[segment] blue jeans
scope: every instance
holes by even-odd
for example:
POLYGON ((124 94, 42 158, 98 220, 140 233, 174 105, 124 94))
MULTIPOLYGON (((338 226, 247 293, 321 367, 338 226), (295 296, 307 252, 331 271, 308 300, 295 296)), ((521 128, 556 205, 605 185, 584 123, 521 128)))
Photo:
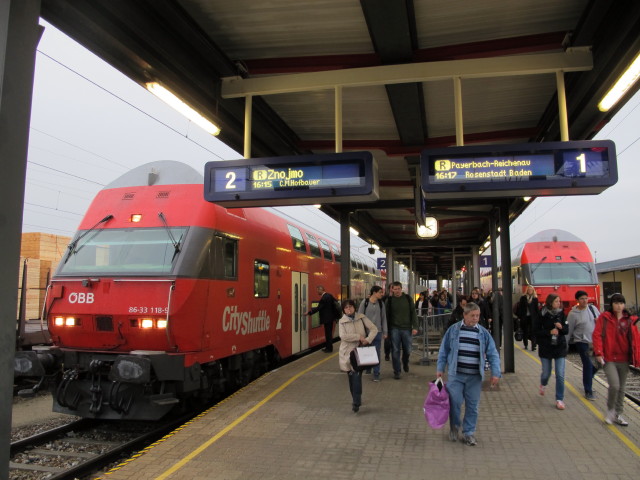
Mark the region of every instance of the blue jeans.
POLYGON ((482 378, 480 374, 460 374, 456 373, 455 376, 449 374, 448 381, 446 387, 449 394, 450 408, 450 426, 452 430, 456 430, 461 426, 460 414, 462 403, 465 402, 465 411, 462 431, 464 435, 471 435, 475 434, 476 427, 478 416, 479 405, 482 383, 482 378))
POLYGON ((393 328, 391 329, 392 353, 392 364, 394 373, 399 374, 401 370, 400 351, 402 347, 402 364, 407 364, 410 356, 412 345, 412 337, 411 330, 393 328))
MULTIPOLYGON (((378 356, 379 361, 381 358, 381 350, 382 336, 383 336, 382 332, 378 332, 372 343, 372 344, 376 349, 378 356)), ((373 367, 373 372, 374 376, 379 376, 380 372, 380 364, 377 365, 373 367)))
POLYGON ((576 342, 575 347, 579 354, 582 362, 582 369, 583 385, 585 394, 593 394, 592 386, 593 376, 594 376, 593 367, 589 355, 589 344, 584 342, 576 342))
POLYGON ((540 384, 546 386, 551 375, 552 365, 552 360, 555 360, 556 391, 556 400, 562 401, 564 398, 564 388, 565 366, 565 360, 564 356, 559 358, 552 359, 546 358, 540 358, 542 365, 542 370, 540 384))
POLYGON ((352 406, 361 406, 362 386, 362 372, 349 371, 348 376, 350 392, 352 396, 352 406))

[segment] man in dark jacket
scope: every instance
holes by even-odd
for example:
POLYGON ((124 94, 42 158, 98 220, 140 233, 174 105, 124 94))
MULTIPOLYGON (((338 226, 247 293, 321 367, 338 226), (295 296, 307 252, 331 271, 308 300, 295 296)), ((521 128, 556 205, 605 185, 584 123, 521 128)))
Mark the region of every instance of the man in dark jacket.
POLYGON ((417 335, 418 323, 417 316, 413 301, 410 297, 402 292, 402 283, 397 281, 392 283, 391 289, 391 293, 386 302, 386 311, 388 326, 391 338, 392 346, 392 361, 395 379, 400 379, 400 350, 402 347, 402 366, 405 372, 409 372, 409 357, 411 352, 412 342, 412 335, 417 335))
POLYGON ((323 285, 318 285, 316 288, 318 294, 321 297, 318 305, 310 310, 306 315, 312 315, 319 311, 320 323, 324 325, 326 343, 323 352, 330 353, 333 351, 333 335, 334 323, 337 319, 336 316, 336 299, 328 292, 326 292, 323 285))

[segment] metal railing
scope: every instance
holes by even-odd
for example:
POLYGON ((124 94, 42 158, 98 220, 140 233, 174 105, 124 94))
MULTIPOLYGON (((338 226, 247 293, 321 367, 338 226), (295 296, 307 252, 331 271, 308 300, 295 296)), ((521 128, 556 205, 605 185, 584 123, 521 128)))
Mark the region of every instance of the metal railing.
POLYGON ((415 338, 413 339, 422 345, 417 350, 422 350, 420 362, 423 365, 428 365, 432 362, 430 356, 431 352, 438 353, 440 342, 444 334, 451 315, 449 312, 445 314, 439 314, 435 315, 431 314, 423 315, 418 314, 418 318, 421 328, 415 338))

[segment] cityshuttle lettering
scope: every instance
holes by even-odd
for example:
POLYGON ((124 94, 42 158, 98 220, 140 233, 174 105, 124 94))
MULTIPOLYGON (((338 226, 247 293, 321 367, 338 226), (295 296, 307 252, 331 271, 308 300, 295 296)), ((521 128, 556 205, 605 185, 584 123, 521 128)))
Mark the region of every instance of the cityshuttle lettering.
POLYGON ((260 310, 256 316, 252 316, 251 312, 238 312, 238 306, 226 306, 223 312, 222 327, 224 332, 233 331, 237 335, 244 335, 268 331, 270 327, 270 318, 266 310, 260 310))

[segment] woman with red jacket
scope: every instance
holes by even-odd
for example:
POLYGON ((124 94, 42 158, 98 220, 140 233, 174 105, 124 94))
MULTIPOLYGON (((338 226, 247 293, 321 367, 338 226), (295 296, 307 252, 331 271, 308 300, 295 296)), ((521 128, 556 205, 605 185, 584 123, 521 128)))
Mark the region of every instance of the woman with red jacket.
POLYGON ((627 426, 628 422, 621 416, 623 410, 626 380, 629 370, 629 364, 640 365, 640 333, 637 327, 638 317, 630 315, 625 308, 625 299, 623 295, 616 293, 610 297, 610 307, 598 317, 592 337, 594 352, 597 361, 602 364, 609 385, 605 423, 610 424, 615 423, 622 426, 627 426))

